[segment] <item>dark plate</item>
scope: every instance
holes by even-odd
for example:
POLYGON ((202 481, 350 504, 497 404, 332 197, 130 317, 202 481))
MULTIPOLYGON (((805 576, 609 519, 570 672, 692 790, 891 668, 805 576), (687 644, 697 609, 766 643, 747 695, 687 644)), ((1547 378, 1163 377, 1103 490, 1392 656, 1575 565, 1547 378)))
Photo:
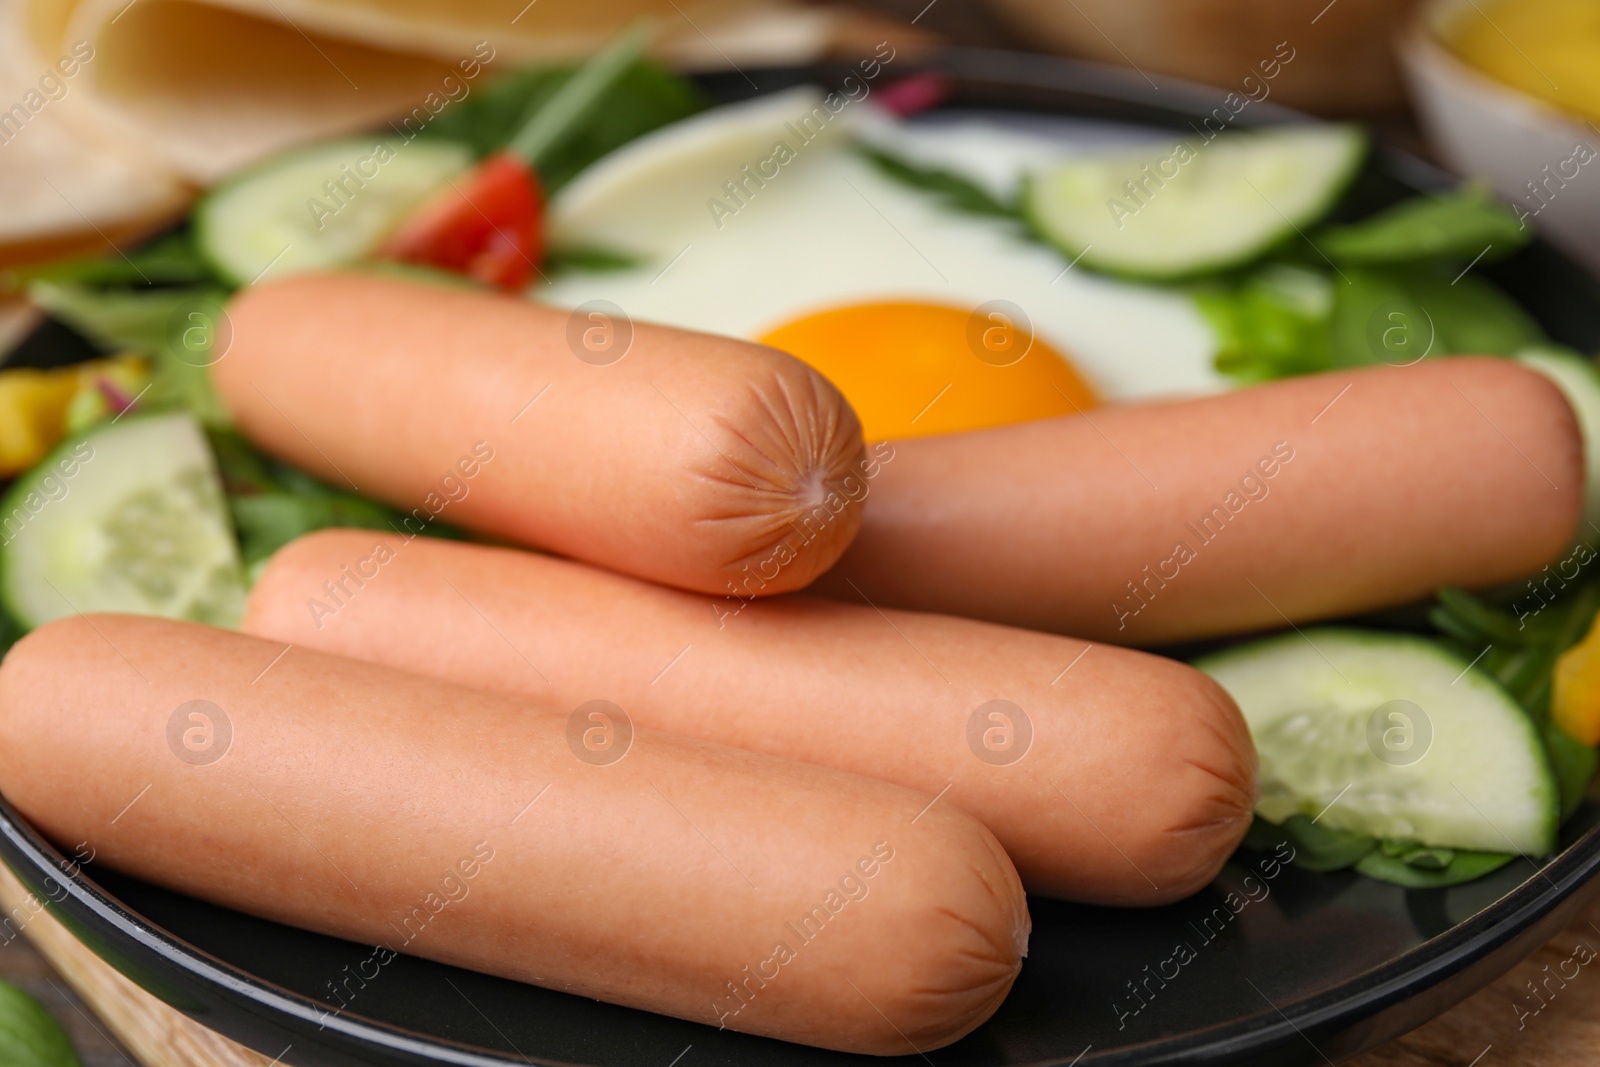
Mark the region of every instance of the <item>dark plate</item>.
MULTIPOLYGON (((1485 985, 1561 929, 1600 885, 1600 805, 1590 802, 1566 825, 1561 852, 1547 862, 1519 861, 1480 881, 1453 889, 1407 891, 1347 873, 1318 875, 1242 850, 1207 891, 1179 906, 1128 912, 1034 899, 1031 953, 1013 992, 994 1019, 963 1041, 923 1058, 937 1065, 1323 1064, 1352 1056, 1416 1026, 1485 985)), ((76 871, 5 804, 0 802, 0 855, 80 938, 135 982, 207 1025, 283 1063, 306 1065, 547 1064, 665 1067, 882 1063, 726 1032, 401 956, 373 975, 369 948, 251 918, 99 869, 76 871)), ((1013 54, 952 51, 931 64, 951 77, 954 105, 1182 130, 1221 103, 1224 93, 1164 81, 1158 93, 1138 77, 1091 66, 1013 54)), ((1600 286, 1549 246, 1537 244, 1487 271, 1538 317, 1556 340, 1586 350, 1600 349, 1600 286)), ((1341 208, 1358 214, 1446 179, 1415 159, 1380 152, 1341 208)), ((60 362, 83 355, 80 341, 47 324, 17 354, 25 362, 60 362)), ((745 71, 764 92, 811 80, 836 81, 846 70, 824 69, 745 71)), ((711 94, 728 101, 752 93, 744 74, 704 78, 711 94)), ((1283 121, 1292 114, 1254 103, 1236 120, 1239 126, 1283 121)))

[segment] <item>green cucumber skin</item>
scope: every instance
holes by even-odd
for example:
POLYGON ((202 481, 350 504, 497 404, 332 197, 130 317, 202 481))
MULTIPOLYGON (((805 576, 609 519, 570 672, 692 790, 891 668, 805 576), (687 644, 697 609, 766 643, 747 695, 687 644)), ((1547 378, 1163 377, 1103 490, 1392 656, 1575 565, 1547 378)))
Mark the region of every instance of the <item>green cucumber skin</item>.
POLYGON ((1347 134, 1350 149, 1337 173, 1328 184, 1325 194, 1313 209, 1305 211, 1298 220, 1292 220, 1276 235, 1253 249, 1165 269, 1134 267, 1098 255, 1092 246, 1088 248, 1063 241, 1041 217, 1036 194, 1038 175, 1028 175, 1024 179, 1018 201, 1023 220, 1035 238, 1054 247, 1066 257, 1105 275, 1140 283, 1181 283, 1243 266, 1299 238, 1295 227, 1308 225, 1325 216, 1344 194, 1364 163, 1367 152, 1366 138, 1352 129, 1347 134))
POLYGON ((1535 753, 1545 772, 1540 780, 1541 789, 1535 798, 1549 814, 1540 830, 1541 856, 1554 851, 1561 819, 1559 789, 1546 746, 1537 725, 1496 680, 1435 641, 1419 635, 1336 626, 1321 626, 1271 636, 1237 645, 1197 658, 1191 665, 1214 678, 1216 669, 1236 665, 1244 666, 1267 659, 1283 648, 1303 646, 1308 640, 1316 646, 1338 642, 1357 647, 1403 647, 1417 656, 1434 660, 1453 675, 1460 674, 1460 684, 1473 683, 1498 695, 1516 714, 1523 742, 1531 753, 1535 753))
MULTIPOLYGON (((110 433, 124 431, 141 423, 176 418, 194 418, 188 414, 167 410, 132 413, 114 422, 99 423, 63 441, 46 457, 15 481, 0 499, 0 555, 0 609, 24 632, 36 627, 40 622, 22 607, 13 583, 11 541, 12 535, 4 526, 5 520, 21 506, 26 514, 24 502, 29 494, 37 490, 44 478, 57 471, 58 464, 65 458, 76 457, 82 462, 88 462, 77 455, 77 449, 88 443, 92 448, 96 439, 110 433)), ((218 518, 224 525, 228 536, 237 546, 237 536, 225 505, 218 518)), ((209 456, 213 477, 219 476, 205 434, 197 425, 196 431, 209 456)), ((63 499, 73 491, 71 479, 63 499)))
POLYGON ((1514 359, 1549 378, 1563 394, 1573 409, 1583 438, 1586 473, 1584 513, 1585 526, 1578 531, 1576 541, 1589 541, 1600 536, 1600 370, 1591 359, 1557 350, 1537 348, 1518 352, 1514 359))
MULTIPOLYGON (((230 267, 225 258, 215 251, 223 245, 216 233, 218 213, 241 186, 272 176, 273 172, 294 166, 309 158, 325 153, 331 156, 344 147, 369 147, 373 142, 358 138, 347 138, 292 149, 275 154, 230 176, 206 192, 194 209, 191 220, 196 245, 201 255, 218 275, 237 287, 252 283, 257 279, 244 276, 230 267)), ((453 142, 420 141, 403 143, 396 153, 415 152, 429 153, 460 152, 464 165, 471 165, 470 148, 453 142)))
POLYGON ((37 491, 44 477, 57 470, 58 464, 68 457, 78 459, 76 453, 80 446, 90 441, 102 427, 94 426, 63 441, 44 458, 15 480, 0 499, 0 609, 25 632, 37 625, 14 599, 11 570, 13 565, 9 548, 15 533, 4 523, 19 510, 27 514, 25 500, 29 494, 37 491))

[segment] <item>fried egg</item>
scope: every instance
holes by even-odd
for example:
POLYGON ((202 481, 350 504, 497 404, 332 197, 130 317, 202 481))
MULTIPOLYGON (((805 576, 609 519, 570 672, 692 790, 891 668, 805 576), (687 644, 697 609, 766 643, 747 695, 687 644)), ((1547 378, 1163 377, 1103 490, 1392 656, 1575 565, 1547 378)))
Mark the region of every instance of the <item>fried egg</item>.
POLYGON ((1028 169, 1095 147, 1047 133, 1009 128, 979 117, 901 123, 860 102, 801 88, 706 112, 634 142, 603 160, 562 191, 550 206, 551 240, 554 247, 599 247, 635 256, 638 264, 623 270, 561 274, 532 295, 570 309, 601 301, 636 319, 761 341, 804 359, 835 382, 860 414, 869 440, 965 430, 1087 410, 1097 402, 1218 391, 1228 384, 1213 368, 1215 338, 1187 296, 1088 273, 1026 236, 1008 219, 959 212, 885 174, 854 145, 862 141, 882 145, 900 156, 954 169, 1003 196, 1012 193, 1028 169))

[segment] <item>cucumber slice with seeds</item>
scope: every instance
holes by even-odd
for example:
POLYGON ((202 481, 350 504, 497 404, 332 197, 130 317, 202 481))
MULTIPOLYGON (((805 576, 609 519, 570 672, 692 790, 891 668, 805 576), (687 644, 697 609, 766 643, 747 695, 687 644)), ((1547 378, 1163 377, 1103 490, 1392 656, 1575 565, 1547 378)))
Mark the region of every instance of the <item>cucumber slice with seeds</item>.
POLYGON ((1427 639, 1404 634, 1326 627, 1249 642, 1200 659, 1194 664, 1217 680, 1239 702, 1259 753, 1261 792, 1257 813, 1275 823, 1301 812, 1332 829, 1356 831, 1380 838, 1414 840, 1433 847, 1500 853, 1546 854, 1554 848, 1559 814, 1559 792, 1538 731, 1531 719, 1492 678, 1427 639))
POLYGON ((195 210, 194 223, 200 250, 224 277, 238 285, 253 283, 266 272, 273 277, 347 265, 365 257, 406 213, 472 164, 472 153, 468 147, 447 141, 402 141, 373 137, 322 144, 277 155, 235 177, 208 193, 195 210))
POLYGON ((75 612, 110 611, 157 615, 225 626, 235 625, 242 614, 245 590, 239 558, 212 452, 197 422, 187 414, 132 416, 97 428, 66 444, 16 482, 0 503, 0 596, 10 614, 27 629, 75 612))
POLYGON ((1087 267, 1158 281, 1244 264, 1324 216, 1357 172, 1365 152, 1365 136, 1353 126, 1317 125, 1222 133, 1209 142, 1193 139, 1138 152, 1076 159, 1030 176, 1024 189, 1023 207, 1033 226, 1070 257, 1080 257, 1087 267))

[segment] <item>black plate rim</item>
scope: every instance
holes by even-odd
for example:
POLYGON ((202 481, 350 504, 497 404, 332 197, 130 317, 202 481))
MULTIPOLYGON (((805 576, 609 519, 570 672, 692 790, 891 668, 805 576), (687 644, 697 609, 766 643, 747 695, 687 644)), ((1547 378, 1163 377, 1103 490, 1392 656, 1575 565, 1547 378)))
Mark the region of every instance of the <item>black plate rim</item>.
MULTIPOLYGON (((1446 979, 1493 957, 1529 934, 1566 918, 1600 890, 1600 825, 1569 844, 1514 889, 1474 915, 1412 949, 1320 993, 1283 1006, 1264 1001, 1261 1012, 1194 1031, 1093 1054, 1038 1061, 1031 1067, 1055 1067, 1080 1063, 1110 1066, 1226 1062, 1301 1039, 1326 1058, 1308 1035, 1356 1025, 1440 985, 1446 979)), ((107 961, 160 998, 162 992, 144 971, 167 971, 184 976, 228 1000, 244 1015, 263 1017, 285 1032, 334 1032, 350 1051, 381 1049, 417 1063, 483 1067, 536 1063, 544 1067, 583 1067, 563 1061, 531 1058, 467 1045, 348 1012, 327 1017, 310 998, 264 980, 181 939, 122 904, 66 858, 0 796, 0 860, 75 933, 92 932, 128 955, 107 961)), ((944 47, 920 56, 909 66, 1025 88, 1064 91, 1173 120, 1191 118, 1219 104, 1222 90, 1162 75, 1161 99, 1152 99, 1140 75, 1115 66, 1005 50, 944 47)), ((1435 190, 1454 185, 1457 179, 1415 156, 1380 146, 1372 153, 1383 171, 1418 189, 1435 190)), ((1236 126, 1259 126, 1311 120, 1308 115, 1264 101, 1231 121, 1236 126)), ((824 64, 749 70, 736 75, 742 83, 751 75, 815 80, 836 68, 824 64)), ((1493 968, 1454 988, 1440 1011, 1488 984, 1504 968, 1493 968)), ((186 1012, 238 1040, 237 1028, 190 1009, 186 1012)))
MULTIPOLYGON (((325 1018, 311 999, 260 978, 185 941, 123 905, 45 839, 4 798, 0 796, 0 859, 47 908, 62 908, 67 914, 56 916, 70 929, 87 927, 97 932, 118 934, 130 946, 147 951, 160 961, 241 1000, 243 1005, 290 1017, 298 1024, 337 1032, 355 1041, 428 1058, 418 1062, 454 1064, 463 1067, 499 1067, 504 1064, 529 1063, 528 1059, 479 1049, 347 1013, 325 1018), (57 897, 63 893, 73 903, 71 907, 57 897)), ((106 961, 157 997, 161 992, 139 984, 140 975, 127 973, 114 959, 106 961)), ((539 1067, 583 1067, 546 1059, 539 1067)), ((167 1002, 182 1012, 184 1006, 167 1002)))

